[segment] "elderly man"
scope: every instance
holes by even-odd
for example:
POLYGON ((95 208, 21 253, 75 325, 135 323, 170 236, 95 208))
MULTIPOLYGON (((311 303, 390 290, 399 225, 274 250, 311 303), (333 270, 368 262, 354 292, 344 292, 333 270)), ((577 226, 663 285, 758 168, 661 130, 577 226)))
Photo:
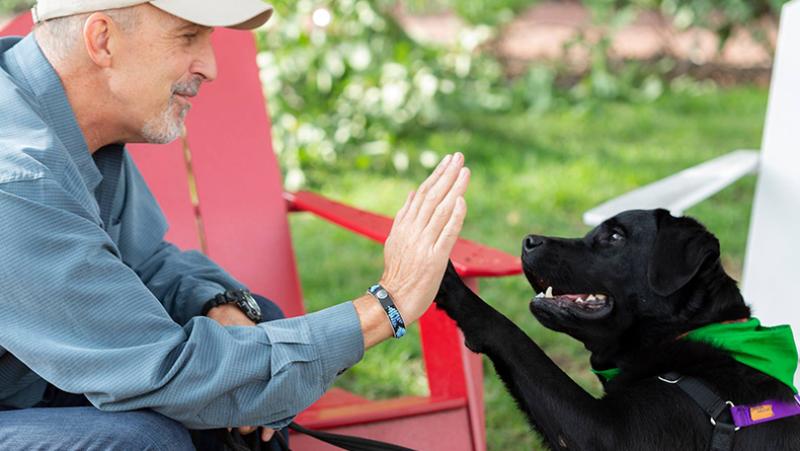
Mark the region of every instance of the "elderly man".
POLYGON ((342 371, 359 361, 365 349, 402 332, 430 306, 466 213, 463 195, 470 177, 460 154, 447 156, 398 212, 385 249, 385 269, 372 293, 303 317, 262 322, 280 316, 266 300, 256 303, 242 285, 201 254, 181 251, 163 240, 166 222, 123 145, 132 142, 166 143, 178 137, 191 101, 203 82, 211 82, 218 73, 209 37, 215 26, 253 28, 267 21, 273 9, 259 0, 162 0, 147 2, 132 0, 40 0, 34 9, 35 31, 26 37, 0 39, 0 306, 0 449, 190 449, 193 445, 187 430, 238 427, 247 433, 255 425, 264 425, 264 439, 317 399, 342 371))

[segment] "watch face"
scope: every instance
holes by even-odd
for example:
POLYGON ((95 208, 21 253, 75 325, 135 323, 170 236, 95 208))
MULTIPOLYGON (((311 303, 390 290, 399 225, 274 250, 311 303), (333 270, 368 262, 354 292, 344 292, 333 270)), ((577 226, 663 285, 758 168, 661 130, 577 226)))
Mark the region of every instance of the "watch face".
POLYGON ((247 315, 255 320, 256 317, 260 319, 261 315, 261 311, 259 306, 257 302, 250 293, 245 292, 243 295, 243 299, 245 304, 252 314, 247 315))

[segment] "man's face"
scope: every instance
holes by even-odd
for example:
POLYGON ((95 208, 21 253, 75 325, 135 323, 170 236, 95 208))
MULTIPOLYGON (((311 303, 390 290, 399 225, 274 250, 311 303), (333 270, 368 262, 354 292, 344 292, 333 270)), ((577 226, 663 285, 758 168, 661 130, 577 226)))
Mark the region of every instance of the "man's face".
POLYGON ((213 80, 216 76, 216 64, 211 43, 212 28, 194 24, 145 4, 138 7, 141 11, 135 27, 127 33, 121 33, 119 45, 122 49, 116 52, 114 76, 109 79, 113 95, 122 103, 120 119, 124 125, 129 142, 168 143, 181 135, 185 116, 191 107, 190 98, 196 95, 202 82, 213 80))

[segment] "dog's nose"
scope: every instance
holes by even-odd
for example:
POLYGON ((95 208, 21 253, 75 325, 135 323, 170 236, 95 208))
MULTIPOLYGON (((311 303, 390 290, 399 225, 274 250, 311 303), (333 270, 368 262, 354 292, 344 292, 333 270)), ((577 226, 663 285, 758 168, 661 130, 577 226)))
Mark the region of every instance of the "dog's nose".
POLYGON ((523 243, 523 252, 526 253, 533 251, 536 248, 542 245, 544 241, 541 237, 534 235, 529 235, 524 238, 523 243))

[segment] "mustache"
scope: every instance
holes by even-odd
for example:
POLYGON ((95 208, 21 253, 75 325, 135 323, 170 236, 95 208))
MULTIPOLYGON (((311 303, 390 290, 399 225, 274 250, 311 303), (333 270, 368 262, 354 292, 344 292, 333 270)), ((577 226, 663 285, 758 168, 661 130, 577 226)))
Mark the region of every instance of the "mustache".
POLYGON ((172 87, 172 95, 176 94, 184 96, 193 97, 198 93, 202 81, 201 77, 194 77, 188 81, 182 82, 176 82, 172 87))

